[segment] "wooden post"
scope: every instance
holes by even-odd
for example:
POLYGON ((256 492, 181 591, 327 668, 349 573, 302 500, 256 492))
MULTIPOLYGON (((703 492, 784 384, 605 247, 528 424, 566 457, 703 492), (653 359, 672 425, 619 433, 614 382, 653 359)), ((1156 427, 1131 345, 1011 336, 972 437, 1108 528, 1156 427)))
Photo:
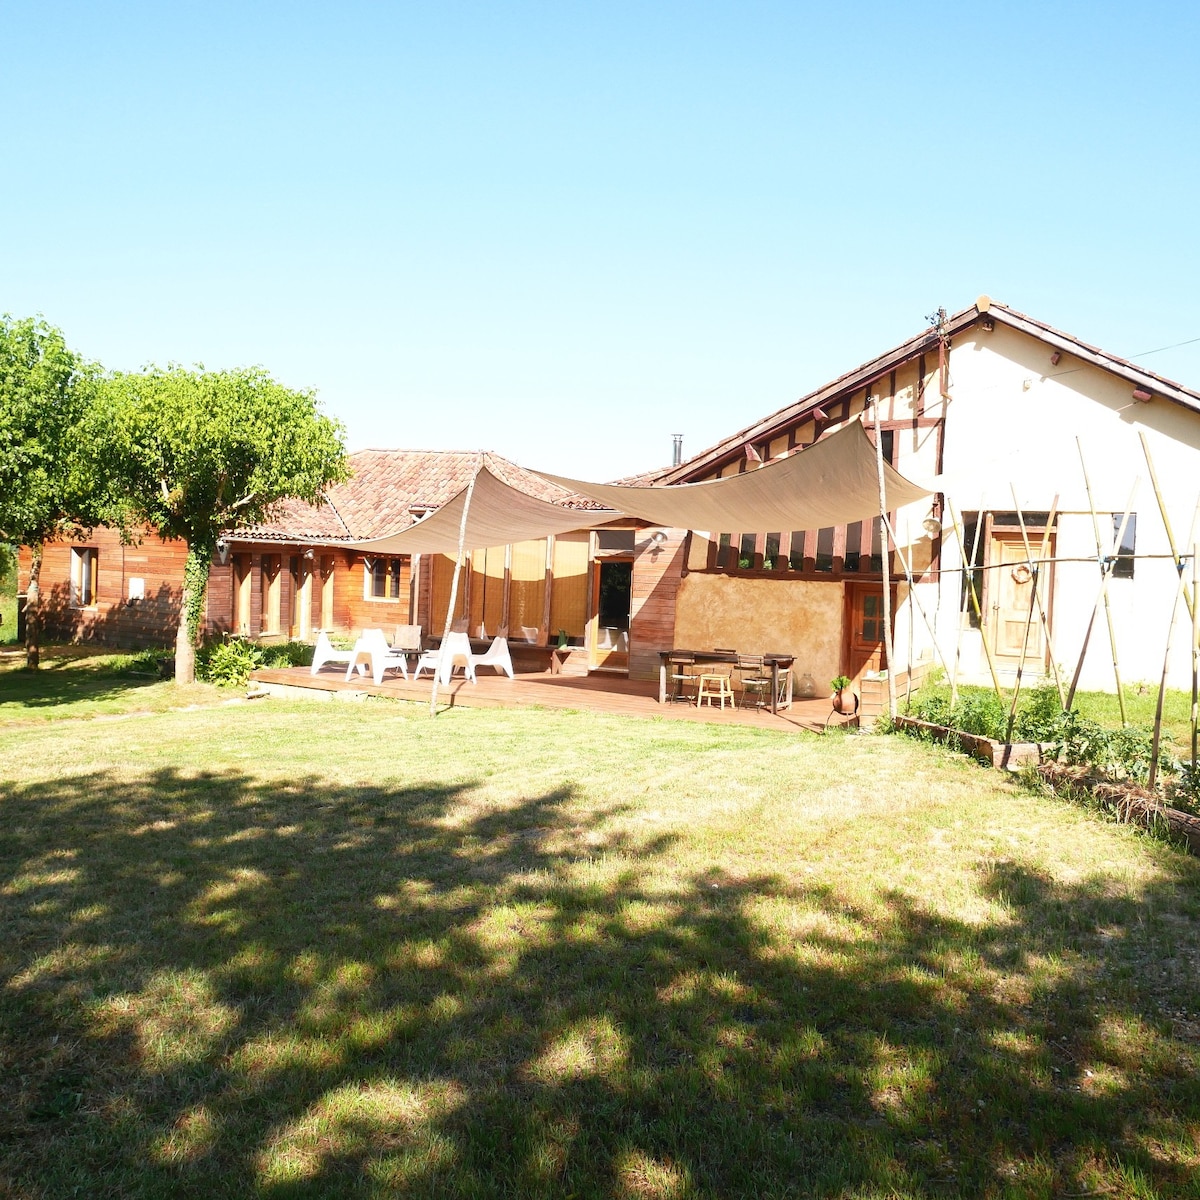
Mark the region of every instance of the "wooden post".
POLYGON ((453 624, 459 578, 463 560, 467 523, 475 482, 482 465, 482 453, 478 458, 474 471, 468 485, 461 519, 457 553, 445 623, 439 651, 438 662, 435 670, 430 705, 430 716, 436 715, 436 706, 441 669, 446 655, 448 638, 453 624))
MULTIPOLYGON (((1119 668, 1117 644, 1110 601, 1107 588, 1102 591, 1120 714, 1123 726, 1128 726, 1128 721, 1119 668)), ((1092 516, 1097 557, 1103 563, 1104 550, 1100 532, 1099 521, 1080 440, 1077 436, 1077 444, 1090 510, 1092 516)), ((1107 570, 1103 564, 1101 569, 1106 575, 1111 574, 1111 566, 1107 570)))
POLYGON ((891 625, 891 618, 889 532, 885 487, 884 463, 878 399, 874 407, 874 420, 880 512, 881 516, 881 570, 883 590, 883 605, 885 650, 888 662, 888 673, 889 715, 893 721, 897 715, 897 697, 894 670, 894 649, 891 625))

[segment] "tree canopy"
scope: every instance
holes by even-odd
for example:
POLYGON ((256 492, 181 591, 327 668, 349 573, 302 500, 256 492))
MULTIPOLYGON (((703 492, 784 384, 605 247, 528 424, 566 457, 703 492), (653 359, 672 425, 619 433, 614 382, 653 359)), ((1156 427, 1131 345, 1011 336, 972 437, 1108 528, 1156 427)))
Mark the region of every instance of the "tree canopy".
POLYGON ((91 431, 107 476, 119 483, 118 498, 110 507, 107 519, 129 533, 148 526, 165 538, 181 538, 188 546, 180 627, 176 645, 176 678, 185 683, 193 679, 195 640, 212 558, 219 536, 235 527, 267 520, 279 502, 290 497, 316 503, 327 486, 346 477, 342 426, 320 412, 314 393, 287 389, 259 367, 222 371, 191 370, 175 365, 133 373, 115 373, 107 379, 91 415, 91 431))
POLYGON ((84 427, 95 396, 99 370, 68 348, 62 333, 39 318, 15 319, 7 315, 0 317, 0 541, 31 546, 32 558, 26 609, 26 654, 29 667, 38 666, 41 605, 38 580, 43 542, 74 536, 95 524, 106 505, 106 481, 97 474, 84 427))
POLYGON ((71 527, 93 525, 105 498, 94 475, 81 427, 92 399, 98 370, 67 347, 62 333, 39 318, 14 319, 7 315, 0 317, 0 540, 29 545, 69 533, 71 527))
POLYGON ((183 538, 192 548, 211 551, 218 537, 234 525, 255 523, 269 518, 274 507, 286 497, 316 502, 326 487, 345 476, 345 455, 341 425, 320 412, 313 392, 286 389, 260 367, 221 371, 190 370, 176 365, 110 376, 94 413, 96 438, 109 471, 123 483, 121 498, 110 516, 125 528, 144 523, 166 537, 183 538))

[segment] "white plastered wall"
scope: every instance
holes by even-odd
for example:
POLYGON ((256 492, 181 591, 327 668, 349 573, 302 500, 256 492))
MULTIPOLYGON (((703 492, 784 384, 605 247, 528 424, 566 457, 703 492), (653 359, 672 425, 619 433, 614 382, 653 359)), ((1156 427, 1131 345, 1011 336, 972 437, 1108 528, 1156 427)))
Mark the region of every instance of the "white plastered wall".
MULTIPOLYGON (((1133 399, 1134 385, 1064 353, 1057 364, 1050 363, 1053 347, 998 322, 990 334, 976 327, 957 338, 950 355, 951 398, 947 407, 944 449, 947 495, 955 511, 1013 511, 1012 484, 1023 511, 1049 511, 1057 493, 1059 517, 1056 556, 1090 561, 1055 565, 1051 603, 1053 654, 1068 679, 1074 670, 1099 588, 1095 538, 1076 438, 1082 446, 1106 552, 1112 545, 1112 514, 1122 514, 1129 502, 1137 515, 1136 553, 1169 555, 1169 545, 1138 437, 1144 431, 1177 542, 1186 541, 1200 489, 1200 416, 1160 397, 1144 404, 1133 399)), ((1178 577, 1169 559, 1137 560, 1133 579, 1112 579, 1110 597, 1122 680, 1158 683, 1178 577)), ((942 659, 951 663, 960 652, 960 679, 986 683, 989 677, 978 631, 967 631, 958 639, 961 555, 947 518, 940 581, 918 584, 918 595, 935 628, 942 659)), ((1106 621, 1102 609, 1093 628, 1080 682, 1084 689, 1114 690, 1114 675, 1106 621)), ((904 665, 911 630, 914 660, 933 654, 933 641, 924 621, 909 602, 897 613, 896 665, 904 665)), ((1169 674, 1170 685, 1190 689, 1190 616, 1180 604, 1169 674)))

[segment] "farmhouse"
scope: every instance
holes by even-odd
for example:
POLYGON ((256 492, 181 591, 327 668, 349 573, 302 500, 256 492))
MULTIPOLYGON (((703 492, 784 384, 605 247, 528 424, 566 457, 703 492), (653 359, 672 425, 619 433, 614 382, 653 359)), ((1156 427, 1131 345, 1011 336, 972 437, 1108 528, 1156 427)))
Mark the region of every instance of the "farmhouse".
MULTIPOLYGON (((844 672, 877 705, 887 685, 939 663, 964 682, 1078 675, 1081 686, 1112 690, 1116 680, 1158 680, 1174 617, 1170 682, 1191 686, 1190 588, 1180 605, 1175 553, 1188 556, 1200 469, 1200 394, 981 296, 973 306, 935 320, 923 332, 689 459, 640 479, 641 487, 602 486, 538 475, 494 455, 371 449, 352 456, 353 476, 318 507, 288 504, 271 524, 233 532, 223 541, 209 587, 207 633, 309 639, 319 628, 341 631, 419 623, 428 635, 444 628, 456 556, 404 539, 461 495, 478 470, 512 495, 554 507, 553 532, 504 533, 503 500, 492 497, 492 521, 468 548, 453 616, 537 648, 566 641, 576 669, 655 678, 662 650, 727 648, 791 656, 802 692, 844 672), (814 456, 795 456, 860 422, 884 464, 886 522, 857 479, 852 520, 809 521, 813 505, 794 504, 814 456), (722 516, 716 490, 677 488, 749 475, 770 518, 722 516)), ((170 640, 183 548, 153 540, 127 547, 102 529, 88 544, 47 547, 42 586, 50 595, 50 635, 128 644, 170 640)), ((818 480, 833 505, 850 482, 847 470, 831 469, 818 480)))
MULTIPOLYGON (((673 631, 678 645, 761 645, 797 654, 797 667, 823 681, 843 671, 869 690, 887 669, 883 615, 884 543, 893 621, 895 674, 937 662, 967 681, 1011 683, 1020 666, 1025 675, 1073 674, 1091 629, 1080 685, 1113 690, 1115 658, 1125 681, 1159 679, 1179 581, 1162 512, 1168 513, 1180 553, 1190 553, 1188 533, 1200 485, 1200 394, 983 297, 979 301, 808 395, 654 478, 659 485, 691 483, 764 470, 852 422, 862 420, 873 437, 877 417, 883 457, 908 479, 929 481, 930 500, 890 510, 891 539, 877 519, 818 529, 695 531, 687 538, 673 631), (1094 620, 1103 569, 1107 577, 1107 620, 1103 606, 1094 620), (968 580, 976 589, 978 612, 969 599, 968 580)), ((1176 619, 1190 630, 1174 639, 1170 682, 1191 687, 1190 617, 1182 604, 1176 619)))

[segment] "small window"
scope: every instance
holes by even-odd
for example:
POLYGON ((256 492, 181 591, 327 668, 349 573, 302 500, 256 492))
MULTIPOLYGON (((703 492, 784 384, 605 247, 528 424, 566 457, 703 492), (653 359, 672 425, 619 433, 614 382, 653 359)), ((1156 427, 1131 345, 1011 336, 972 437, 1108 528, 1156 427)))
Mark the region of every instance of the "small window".
POLYGON ((401 593, 402 571, 402 559, 380 557, 364 559, 364 599, 385 600, 398 600, 401 593))
POLYGON ((716 567, 722 570, 726 569, 729 564, 730 555, 731 533, 721 533, 719 536, 716 557, 716 567))
POLYGON ((866 595, 862 600, 861 626, 859 634, 861 640, 870 643, 883 641, 882 596, 866 595))
POLYGON ((833 568, 834 528, 823 528, 818 531, 814 565, 814 569, 819 572, 832 572, 833 568))
POLYGON ((894 466, 895 460, 894 456, 895 452, 895 430, 881 430, 882 458, 890 465, 894 466))
POLYGON ((98 557, 98 549, 89 547, 72 547, 70 593, 72 607, 88 607, 95 604, 98 557))
POLYGON ((795 531, 791 534, 788 564, 789 569, 798 571, 803 569, 804 531, 795 531))
POLYGON ((856 572, 860 569, 862 537, 862 522, 857 522, 846 526, 846 545, 844 555, 844 570, 848 572, 856 572))
POLYGON ((767 533, 765 543, 763 563, 763 568, 767 570, 775 570, 779 564, 781 540, 781 533, 767 533))
POLYGON ((756 538, 753 533, 741 535, 739 547, 738 565, 739 569, 749 569, 755 566, 755 550, 756 538))
POLYGON ((1113 549, 1112 578, 1134 578, 1136 534, 1136 513, 1129 513, 1127 521, 1124 514, 1113 513, 1113 549))
POLYGON ((597 533, 597 547, 598 551, 633 553, 636 545, 636 529, 599 529, 597 533))

